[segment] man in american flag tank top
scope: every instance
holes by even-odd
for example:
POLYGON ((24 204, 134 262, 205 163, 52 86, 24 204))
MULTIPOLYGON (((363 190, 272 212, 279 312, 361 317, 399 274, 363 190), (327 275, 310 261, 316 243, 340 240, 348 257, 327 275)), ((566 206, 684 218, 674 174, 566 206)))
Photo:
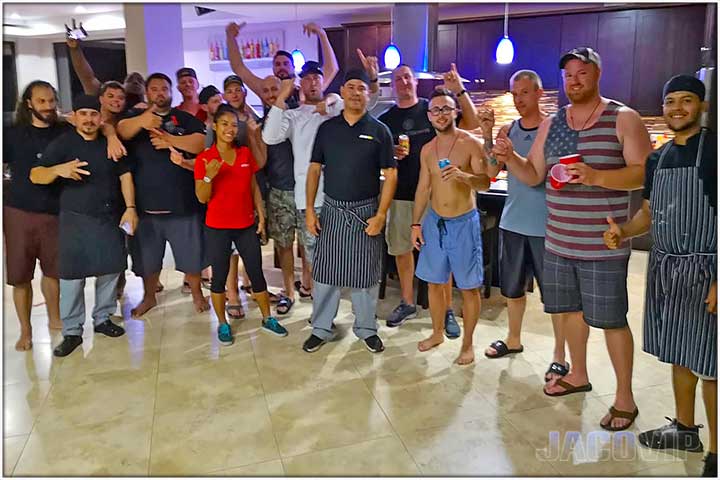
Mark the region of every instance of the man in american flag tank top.
POLYGON ((603 329, 617 384, 615 400, 609 412, 599 423, 602 428, 615 431, 629 428, 638 414, 632 391, 633 337, 627 323, 627 273, 630 245, 612 251, 603 242, 607 216, 619 222, 627 221, 631 191, 643 186, 645 161, 651 150, 649 135, 638 113, 618 102, 600 95, 601 58, 592 48, 583 47, 571 50, 561 58, 559 67, 563 70, 564 88, 570 103, 542 123, 527 158, 518 156, 507 138, 499 138, 493 150, 498 160, 504 161, 513 175, 530 186, 545 181, 548 212, 543 272, 546 288, 544 295, 546 313, 562 314, 571 358, 571 370, 563 379, 551 379, 544 388, 545 395, 559 396, 591 390, 586 363, 589 326, 603 329), (551 182, 550 171, 564 156, 580 154, 580 161, 559 168, 564 183, 551 182))

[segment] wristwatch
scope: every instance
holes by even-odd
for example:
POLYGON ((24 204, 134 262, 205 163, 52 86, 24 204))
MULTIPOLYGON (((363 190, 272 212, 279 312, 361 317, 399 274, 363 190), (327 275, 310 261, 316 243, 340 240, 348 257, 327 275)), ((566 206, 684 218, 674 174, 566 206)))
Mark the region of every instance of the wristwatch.
POLYGON ((210 177, 206 176, 204 176, 203 181, 206 183, 210 184, 212 180, 210 177))

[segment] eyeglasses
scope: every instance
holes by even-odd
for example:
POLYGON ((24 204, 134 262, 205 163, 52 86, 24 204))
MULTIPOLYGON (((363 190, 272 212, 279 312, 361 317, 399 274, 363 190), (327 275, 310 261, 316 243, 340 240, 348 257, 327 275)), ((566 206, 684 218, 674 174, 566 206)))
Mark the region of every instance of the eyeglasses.
POLYGON ((456 107, 445 106, 441 108, 436 107, 429 109, 429 113, 434 116, 437 116, 441 114, 446 115, 456 110, 456 107))

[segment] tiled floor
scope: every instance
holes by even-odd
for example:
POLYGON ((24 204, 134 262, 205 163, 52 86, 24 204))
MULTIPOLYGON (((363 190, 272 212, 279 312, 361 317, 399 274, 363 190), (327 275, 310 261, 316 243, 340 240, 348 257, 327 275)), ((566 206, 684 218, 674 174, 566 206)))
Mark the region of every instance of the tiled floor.
MULTIPOLYGON (((488 360, 481 353, 488 343, 504 336, 507 320, 505 307, 496 290, 484 306, 475 336, 477 363, 466 368, 453 365, 460 341, 448 341, 430 353, 418 353, 415 343, 431 330, 428 311, 398 329, 380 328, 387 351, 373 356, 353 337, 349 298, 343 297, 337 323, 344 336, 311 355, 300 349, 309 332, 310 303, 298 302, 284 322, 291 333, 287 338, 278 338, 259 332, 259 310, 251 303, 247 318, 234 323, 237 342, 231 347, 218 346, 214 314, 192 314, 190 298, 179 293, 182 276, 166 268, 161 277, 166 287, 158 307, 141 320, 129 319, 129 310, 141 297, 141 282, 130 275, 122 309, 128 334, 120 338, 93 337, 92 328, 86 331, 83 347, 65 359, 52 358, 51 349, 60 339, 58 332, 48 332, 43 305, 33 309, 34 349, 24 354, 13 350, 18 328, 9 288, 4 291, 4 474, 9 475, 364 475, 522 475, 561 476, 604 475, 698 475, 702 466, 702 454, 654 453, 634 444, 636 432, 662 424, 674 412, 668 367, 639 351, 646 254, 634 252, 630 265, 630 320, 636 339, 635 394, 641 413, 629 436, 605 434, 597 423, 612 402, 615 384, 602 334, 591 332, 589 358, 593 392, 554 400, 541 394, 542 377, 550 358, 553 332, 536 294, 530 297, 525 321, 524 352, 512 358, 488 360), (553 431, 561 440, 560 447, 549 442, 553 431)), ((398 301, 397 285, 391 282, 387 299, 379 304, 379 317, 384 320, 398 301)), ((279 271, 271 269, 271 251, 265 248, 265 261, 270 286, 280 287, 279 271)), ((696 423, 706 423, 703 403, 698 395, 696 423)), ((92 303, 92 281, 85 292, 92 303)), ((707 444, 707 429, 701 429, 702 439, 707 444)), ((36 288, 35 303, 43 302, 36 288)))

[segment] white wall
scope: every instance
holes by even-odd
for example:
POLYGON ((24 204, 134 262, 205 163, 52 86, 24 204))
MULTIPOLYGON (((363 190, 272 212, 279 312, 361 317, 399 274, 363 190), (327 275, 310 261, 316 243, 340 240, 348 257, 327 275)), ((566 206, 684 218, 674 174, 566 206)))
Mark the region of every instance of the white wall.
MULTIPOLYGON (((209 61, 208 38, 225 38, 225 25, 211 27, 189 28, 184 28, 183 39, 186 66, 190 66, 196 70, 201 87, 212 84, 222 91, 222 83, 225 78, 233 73, 229 67, 224 71, 211 71, 209 61)), ((280 30, 284 31, 285 44, 282 49, 289 51, 299 48, 305 56, 306 60, 315 60, 319 59, 316 36, 308 37, 302 33, 302 22, 294 23, 283 22, 281 23, 250 24, 243 28, 239 36, 247 35, 251 36, 256 32, 261 38, 265 32, 271 32, 280 30)), ((248 104, 255 106, 260 106, 261 102, 259 98, 248 90, 248 104)), ((263 77, 272 74, 272 67, 255 69, 254 74, 263 77)), ((179 103, 179 93, 175 91, 175 103, 179 103)))
POLYGON ((25 87, 33 81, 38 79, 47 81, 57 88, 58 83, 56 63, 53 48, 52 41, 46 39, 26 38, 15 38, 16 58, 16 66, 18 85, 18 93, 21 94, 25 87))

